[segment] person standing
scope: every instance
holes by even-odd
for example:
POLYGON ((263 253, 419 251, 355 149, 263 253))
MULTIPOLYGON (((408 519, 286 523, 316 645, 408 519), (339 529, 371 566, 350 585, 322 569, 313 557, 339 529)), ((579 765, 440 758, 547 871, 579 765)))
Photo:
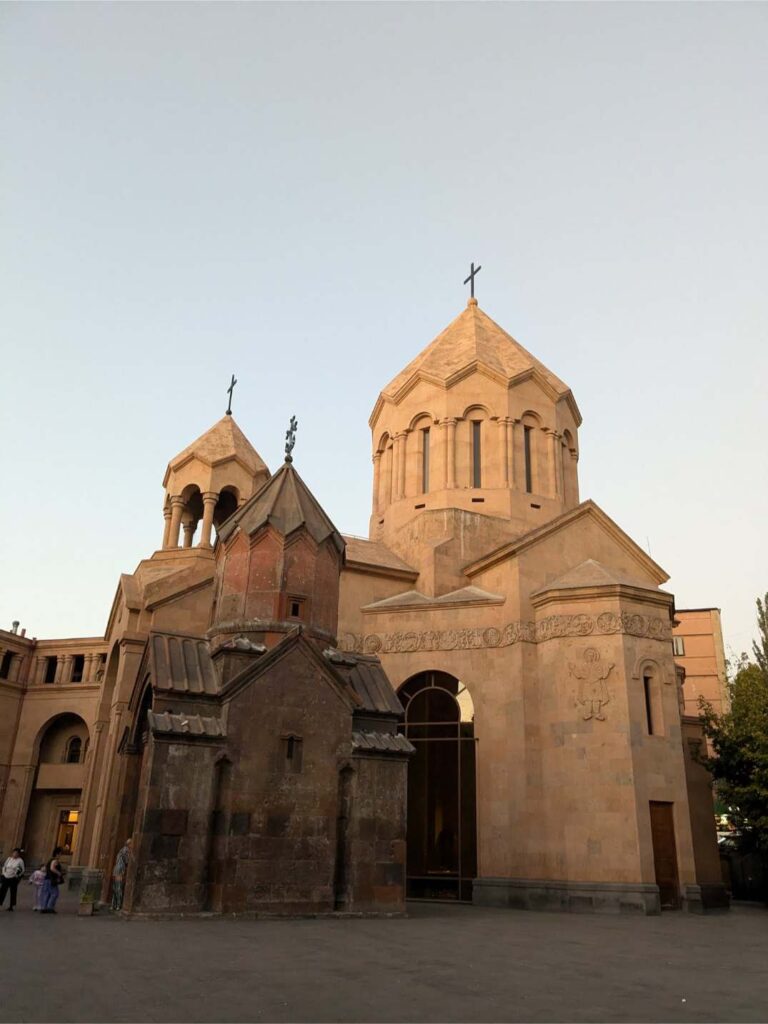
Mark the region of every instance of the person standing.
POLYGON ((5 861, 2 868, 2 876, 0 880, 0 907, 4 903, 6 892, 10 892, 8 911, 13 912, 16 904, 18 884, 25 870, 24 862, 21 857, 21 852, 20 848, 14 848, 10 856, 5 861))
POLYGON ((118 853, 113 872, 113 888, 111 908, 114 912, 122 909, 125 877, 130 860, 131 854, 132 839, 128 838, 118 853))
POLYGON ((42 889, 42 905, 40 913, 44 914, 51 913, 56 913, 55 905, 59 895, 59 888, 64 876, 64 871, 58 858, 61 853, 61 847, 55 847, 52 858, 46 863, 45 878, 42 889))
POLYGON ((46 865, 42 863, 31 875, 29 879, 29 884, 34 886, 34 903, 33 910, 37 911, 41 910, 43 906, 42 899, 42 888, 45 881, 46 873, 46 865))

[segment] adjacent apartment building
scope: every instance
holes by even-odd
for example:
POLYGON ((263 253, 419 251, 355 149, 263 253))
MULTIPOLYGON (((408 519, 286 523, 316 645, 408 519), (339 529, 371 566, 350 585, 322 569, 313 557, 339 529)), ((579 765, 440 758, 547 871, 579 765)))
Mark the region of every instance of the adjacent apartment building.
POLYGON ((729 705, 726 683, 726 667, 720 613, 719 608, 699 608, 695 609, 676 609, 673 627, 673 649, 675 662, 685 669, 685 680, 683 688, 684 704, 684 714, 688 716, 699 716, 699 698, 703 697, 711 703, 717 713, 727 710, 729 705))

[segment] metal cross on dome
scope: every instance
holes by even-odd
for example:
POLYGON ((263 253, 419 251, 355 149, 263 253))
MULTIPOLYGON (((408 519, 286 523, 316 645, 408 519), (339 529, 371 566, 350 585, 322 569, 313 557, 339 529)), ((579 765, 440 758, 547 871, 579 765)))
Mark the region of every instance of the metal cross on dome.
POLYGON ((474 285, 474 279, 476 275, 483 268, 479 265, 476 269, 474 263, 471 263, 471 268, 469 276, 464 280, 464 284, 470 283, 471 291, 471 298, 475 298, 474 285))
POLYGON ((296 435, 298 424, 296 417, 292 415, 290 422, 289 428, 286 432, 285 457, 285 463, 292 463, 292 452, 295 445, 296 435))
POLYGON ((232 415, 231 405, 232 401, 234 387, 238 383, 233 373, 232 375, 231 382, 229 387, 227 391, 229 395, 229 401, 228 406, 226 411, 226 415, 232 415))

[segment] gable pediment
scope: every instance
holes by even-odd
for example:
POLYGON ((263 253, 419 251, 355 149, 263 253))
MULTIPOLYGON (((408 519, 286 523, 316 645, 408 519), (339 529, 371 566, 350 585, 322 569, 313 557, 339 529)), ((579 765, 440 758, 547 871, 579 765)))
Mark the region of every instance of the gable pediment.
MULTIPOLYGON (((637 570, 637 582, 658 586, 669 580, 669 575, 624 531, 592 500, 588 500, 542 526, 500 547, 465 567, 464 572, 470 579, 495 566, 518 557, 536 546, 548 544, 556 537, 560 538, 585 520, 593 524, 628 555, 637 570)), ((581 554, 590 556, 586 550, 581 554)))
POLYGON ((355 697, 354 691, 343 682, 313 644, 308 640, 301 629, 297 628, 265 654, 258 656, 240 672, 227 682, 221 689, 221 697, 223 701, 230 701, 247 688, 257 684, 260 679, 276 671, 281 662, 297 657, 309 660, 317 670, 315 677, 324 681, 339 700, 350 712, 360 705, 360 701, 355 697))
POLYGON ((482 605, 500 605, 506 601, 504 596, 487 591, 475 586, 467 586, 438 597, 431 597, 423 594, 416 590, 410 590, 363 606, 362 611, 366 613, 409 611, 416 609, 427 611, 454 607, 458 608, 482 605))

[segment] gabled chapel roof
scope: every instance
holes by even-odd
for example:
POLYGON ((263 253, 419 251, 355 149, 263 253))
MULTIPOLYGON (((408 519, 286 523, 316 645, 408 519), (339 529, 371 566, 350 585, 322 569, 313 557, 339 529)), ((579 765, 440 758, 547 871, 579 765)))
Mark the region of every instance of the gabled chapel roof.
POLYGON ((378 657, 344 652, 329 647, 322 654, 334 671, 354 692, 361 707, 368 712, 401 716, 403 712, 402 706, 378 657))
POLYGON ((289 461, 285 463, 243 506, 230 516, 219 532, 220 539, 225 542, 238 527, 250 536, 267 524, 274 526, 284 537, 303 526, 318 545, 330 537, 340 553, 344 551, 344 540, 317 500, 289 461))
POLYGON ((151 632, 148 646, 148 664, 153 686, 157 690, 186 694, 190 696, 213 697, 219 692, 218 679, 212 663, 208 644, 204 639, 182 635, 151 632))
POLYGON ((322 652, 315 641, 309 638, 303 626, 299 625, 266 653, 256 658, 221 687, 223 699, 229 699, 242 688, 251 684, 254 680, 271 671, 280 660, 298 649, 313 659, 340 698, 352 712, 357 711, 390 717, 402 715, 403 709, 380 661, 376 656, 346 653, 329 647, 322 652))

